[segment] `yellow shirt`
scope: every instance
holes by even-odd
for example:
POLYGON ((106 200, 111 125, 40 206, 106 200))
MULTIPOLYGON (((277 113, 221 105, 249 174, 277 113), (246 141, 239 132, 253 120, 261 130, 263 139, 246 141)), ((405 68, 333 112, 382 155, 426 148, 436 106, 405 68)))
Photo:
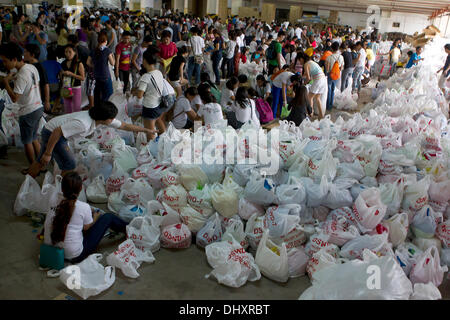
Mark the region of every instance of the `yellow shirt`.
POLYGON ((66 30, 65 29, 61 29, 57 41, 57 45, 62 46, 66 46, 68 43, 68 39, 67 41, 68 34, 66 30))
POLYGON ((369 48, 366 49, 367 59, 368 61, 376 59, 375 58, 375 56, 373 50, 369 48))

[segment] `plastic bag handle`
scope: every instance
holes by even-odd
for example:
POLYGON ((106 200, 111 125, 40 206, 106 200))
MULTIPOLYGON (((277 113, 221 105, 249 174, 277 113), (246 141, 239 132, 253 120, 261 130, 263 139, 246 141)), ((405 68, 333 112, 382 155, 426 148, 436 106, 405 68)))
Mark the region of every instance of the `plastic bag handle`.
POLYGON ((60 276, 61 272, 62 271, 58 270, 52 269, 53 270, 48 270, 47 273, 47 277, 51 278, 55 278, 60 276))
POLYGON ((109 266, 105 267, 105 278, 104 278, 107 283, 108 281, 108 280, 112 278, 113 272, 115 269, 116 268, 112 266, 109 266))
POLYGON ((102 260, 103 256, 103 254, 99 253, 91 255, 93 256, 93 260, 94 259, 98 262, 100 262, 102 260))

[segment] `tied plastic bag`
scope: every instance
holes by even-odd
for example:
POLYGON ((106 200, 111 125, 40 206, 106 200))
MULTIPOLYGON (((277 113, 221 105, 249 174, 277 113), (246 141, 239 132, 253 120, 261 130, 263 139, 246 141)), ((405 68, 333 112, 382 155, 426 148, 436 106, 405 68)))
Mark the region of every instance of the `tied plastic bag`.
MULTIPOLYGON (((135 147, 140 151, 147 146, 148 140, 147 142, 147 137, 146 133, 142 132, 139 132, 136 137, 136 140, 135 147)), ((148 150, 148 149, 146 151, 150 152, 148 150)))
POLYGON ((108 206, 107 204, 108 209, 114 213, 118 214, 123 207, 127 205, 126 204, 124 201, 124 194, 121 190, 120 192, 115 192, 111 193, 108 197, 108 206))
POLYGON ((192 241, 192 237, 191 232, 185 224, 178 223, 176 224, 168 225, 163 228, 161 232, 161 237, 160 239, 161 243, 161 247, 166 248, 175 248, 179 249, 186 248, 190 247, 192 241))
POLYGON ((362 255, 364 249, 368 249, 377 254, 381 255, 385 255, 385 247, 388 243, 388 233, 385 233, 373 235, 366 235, 358 236, 344 244, 341 249, 340 254, 342 257, 350 259, 361 259, 362 255))
POLYGON ((365 174, 364 170, 359 161, 355 160, 354 162, 350 163, 343 162, 338 164, 337 169, 337 177, 347 178, 359 180, 363 178, 364 178, 365 174))
POLYGON ((398 179, 395 183, 391 183, 381 184, 379 188, 381 197, 381 201, 388 207, 386 211, 388 215, 392 215, 399 212, 403 197, 404 189, 404 184, 402 179, 398 179))
POLYGON ((178 174, 177 174, 173 172, 169 169, 170 170, 165 170, 161 175, 161 184, 162 188, 166 188, 172 185, 179 185, 180 183, 178 174))
POLYGON ((336 219, 330 219, 325 222, 321 227, 324 234, 329 236, 328 242, 336 245, 341 247, 342 246, 349 241, 355 238, 360 235, 359 231, 355 226, 348 223, 344 217, 339 217, 336 219))
POLYGON ((277 202, 277 198, 275 192, 275 186, 271 179, 265 178, 260 175, 257 171, 253 171, 249 181, 244 190, 244 196, 247 200, 252 202, 256 204, 264 205, 266 206, 277 202))
POLYGON ((238 220, 232 219, 230 223, 222 237, 222 241, 232 241, 232 239, 236 240, 244 249, 247 249, 249 245, 247 238, 246 240, 246 235, 244 231, 244 225, 242 221, 238 220))
POLYGON ((386 211, 386 205, 381 202, 381 197, 380 190, 376 188, 370 188, 361 192, 355 202, 352 209, 353 213, 354 219, 357 223, 360 230, 364 233, 370 232, 381 222, 385 215, 386 211))
POLYGON ((196 243, 198 246, 203 248, 210 244, 221 240, 223 232, 221 222, 219 215, 216 213, 211 216, 201 230, 199 230, 196 236, 196 243))
POLYGON ((121 208, 118 214, 120 218, 126 222, 130 222, 131 221, 135 218, 141 216, 143 216, 147 214, 146 208, 136 205, 132 204, 134 205, 126 205, 121 208))
POLYGON ((186 224, 191 232, 194 233, 198 232, 205 224, 207 220, 203 215, 191 207, 192 206, 187 205, 187 206, 180 209, 180 215, 184 224, 186 224))
POLYGON ((151 251, 146 251, 144 252, 136 248, 134 242, 128 239, 121 243, 116 251, 107 256, 106 260, 108 264, 114 267, 121 269, 122 273, 126 276, 132 278, 136 278, 140 276, 137 270, 140 266, 142 262, 146 262, 153 263, 155 259, 151 251))
POLYGON ((419 283, 425 283, 432 282, 438 288, 443 281, 444 273, 448 271, 448 266, 441 267, 440 262, 440 258, 438 249, 434 246, 429 248, 418 257, 417 262, 412 268, 410 275, 411 282, 414 284, 419 283))
POLYGON ((435 237, 429 239, 425 238, 417 238, 417 237, 412 240, 413 244, 415 245, 423 251, 425 251, 431 247, 434 246, 440 251, 442 248, 441 240, 435 237))
POLYGON ((404 210, 417 211, 423 208, 428 202, 428 191, 430 184, 430 178, 431 177, 427 176, 422 179, 416 183, 409 185, 405 188, 403 201, 402 203, 402 207, 404 210))
POLYGON ((349 190, 343 186, 337 183, 335 184, 329 183, 329 191, 327 195, 321 203, 322 205, 331 209, 337 209, 343 207, 351 206, 353 202, 352 196, 349 190))
POLYGON ((311 299, 326 300, 377 300, 381 299, 386 300, 408 300, 413 291, 411 283, 402 270, 392 257, 378 257, 369 251, 365 249, 362 261, 358 259, 347 262, 342 264, 338 263, 316 272, 314 276, 316 280, 311 288, 306 291, 300 296, 299 300, 311 299), (379 282, 372 279, 367 278, 371 276, 367 272, 370 266, 378 267, 381 278, 379 282))
POLYGON ((387 220, 383 221, 383 225, 387 227, 389 231, 389 241, 392 243, 393 247, 396 247, 405 241, 407 234, 409 225, 408 214, 406 213, 398 213, 387 220))
POLYGON ((337 165, 339 161, 332 156, 332 147, 327 147, 321 160, 317 160, 309 159, 308 164, 308 174, 315 182, 319 182, 322 178, 324 176, 330 181, 334 180, 337 170, 337 165))
POLYGON ((316 184, 312 179, 308 178, 299 178, 304 187, 306 191, 307 196, 307 200, 306 205, 311 208, 319 207, 327 195, 329 191, 330 185, 325 176, 322 176, 320 184, 316 184))
POLYGON ((267 226, 269 230, 270 237, 278 238, 283 237, 288 234, 291 230, 295 228, 300 221, 299 214, 301 210, 301 205, 283 205, 281 206, 272 206, 267 209, 265 217, 267 226))
POLYGON ((148 176, 147 175, 149 170, 154 166, 155 166, 155 162, 151 161, 153 162, 143 164, 134 170, 132 172, 131 177, 134 179, 144 178, 148 180, 148 176))
POLYGON ((111 287, 115 280, 115 269, 111 266, 105 267, 98 262, 102 260, 102 254, 92 254, 80 263, 75 265, 78 267, 75 270, 74 266, 69 266, 61 270, 59 278, 63 284, 82 298, 86 299, 92 296, 97 295, 111 287), (69 283, 73 283, 73 275, 79 271, 80 279, 79 286, 69 286, 69 283))
POLYGON ((436 237, 440 239, 442 242, 445 248, 450 248, 450 220, 447 219, 445 222, 443 222, 437 226, 436 233, 436 237))
POLYGON ((143 164, 150 163, 153 161, 154 161, 156 165, 156 160, 151 153, 148 145, 147 144, 144 146, 142 146, 136 158, 138 165, 142 166, 143 164))
POLYGON ((415 283, 414 286, 414 291, 410 298, 410 300, 438 300, 442 299, 442 296, 438 288, 431 282, 430 282, 426 284, 420 283, 415 283))
POLYGON ((412 220, 411 227, 417 237, 422 238, 432 238, 435 234, 437 225, 439 219, 436 219, 437 214, 428 206, 424 206, 420 211, 415 214, 412 220))
POLYGON ((169 169, 169 166, 162 164, 156 164, 154 165, 148 169, 147 175, 150 185, 155 189, 153 190, 158 190, 162 188, 161 179, 162 173, 169 169))
POLYGON ((310 238, 308 243, 306 244, 305 249, 306 254, 311 257, 317 252, 322 249, 326 249, 324 250, 331 255, 336 258, 339 256, 339 247, 329 241, 330 236, 323 233, 324 232, 318 232, 320 233, 313 234, 310 238))
POLYGON ((181 223, 181 218, 178 212, 176 211, 166 204, 155 200, 154 200, 147 202, 147 214, 152 215, 158 215, 164 218, 161 222, 160 226, 163 227, 170 225, 177 224, 181 223))
POLYGON ((269 231, 265 230, 262 237, 256 253, 255 261, 259 268, 262 274, 272 280, 283 283, 288 281, 289 277, 289 269, 287 252, 285 244, 283 243, 279 246, 269 239, 269 231))
POLYGON ((120 144, 121 145, 117 144, 112 147, 111 153, 115 162, 116 160, 118 164, 122 167, 124 171, 128 172, 138 167, 138 164, 136 160, 137 150, 129 146, 124 145, 120 144))
POLYGON ((191 191, 196 189, 198 185, 203 186, 209 182, 208 178, 201 168, 197 165, 178 165, 177 169, 179 176, 180 181, 186 189, 186 190, 191 191))
POLYGON ((211 216, 214 212, 214 209, 212 203, 210 187, 206 185, 200 189, 196 189, 188 192, 187 197, 187 201, 190 206, 203 215, 207 218, 211 216))
POLYGON ((252 215, 255 214, 258 216, 263 216, 265 213, 263 206, 252 203, 244 198, 243 197, 239 199, 239 211, 238 213, 241 218, 245 220, 249 220, 252 215))
POLYGON ((101 175, 96 177, 88 187, 87 186, 86 193, 87 198, 90 202, 97 203, 107 203, 108 201, 108 197, 106 194, 105 186, 105 182, 103 176, 102 177, 101 175))
POLYGON ((187 204, 187 193, 185 189, 180 185, 172 185, 168 187, 168 188, 160 190, 156 198, 157 201, 163 202, 175 209, 179 209, 185 207, 187 204))
POLYGON ((127 238, 132 240, 137 249, 144 252, 149 251, 153 253, 160 249, 160 225, 163 219, 162 217, 154 215, 150 216, 142 216, 134 218, 126 227, 127 238))
POLYGON ((360 162, 361 166, 362 165, 367 176, 374 177, 377 175, 379 164, 382 154, 382 147, 380 143, 380 139, 376 137, 371 135, 367 135, 363 134, 363 135, 358 136, 355 140, 359 142, 363 145, 363 150, 358 154, 357 158, 360 162))
POLYGON ((206 246, 205 250, 208 262, 214 270, 205 277, 207 278, 212 275, 216 278, 219 283, 236 288, 243 286, 248 281, 255 281, 261 279, 261 274, 259 268, 252 255, 245 252, 244 248, 241 247, 238 242, 233 239, 230 241, 224 241, 216 242, 206 246))
MULTIPOLYGON (((338 259, 337 259, 328 253, 325 248, 323 248, 317 252, 313 254, 313 255, 309 260, 306 267, 306 272, 308 276, 313 284, 316 280, 315 276, 316 272, 331 266, 337 263, 338 263, 338 259)), ((343 259, 339 259, 339 261, 346 261, 343 259)))
POLYGON ((120 165, 119 166, 118 162, 114 161, 113 164, 113 169, 111 174, 106 181, 106 193, 109 195, 114 192, 116 192, 120 191, 122 186, 128 178, 129 177, 128 173, 124 171, 120 165))
POLYGON ((236 164, 233 171, 232 176, 233 180, 242 187, 246 186, 250 178, 252 171, 256 167, 255 165, 245 164, 236 164))
POLYGON ((276 189, 276 194, 279 205, 288 204, 304 204, 306 201, 306 193, 305 189, 301 183, 299 179, 292 176, 290 176, 287 184, 280 185, 276 189))
POLYGON ((294 248, 288 252, 289 275, 290 278, 293 278, 301 276, 305 274, 306 272, 306 267, 308 263, 309 259, 309 258, 302 247, 298 247, 300 248, 294 248))
POLYGON ((255 212, 250 218, 247 222, 245 230, 245 233, 249 242, 250 247, 256 250, 258 247, 263 234, 266 229, 267 231, 267 225, 264 223, 268 224, 264 216, 259 216, 255 212))
POLYGON ((150 201, 155 199, 153 189, 148 183, 145 178, 140 178, 136 180, 132 178, 128 178, 124 184, 121 189, 127 201, 133 204, 139 204, 144 206, 150 201))
POLYGON ((406 275, 410 276, 409 275, 412 268, 417 262, 417 258, 424 252, 412 243, 404 242, 396 248, 395 254, 395 258, 404 271, 406 275))
POLYGON ((215 210, 223 216, 226 217, 231 217, 238 213, 238 207, 239 199, 237 194, 232 188, 228 187, 228 188, 221 184, 216 183, 211 186, 210 192, 211 196, 212 204, 215 210))

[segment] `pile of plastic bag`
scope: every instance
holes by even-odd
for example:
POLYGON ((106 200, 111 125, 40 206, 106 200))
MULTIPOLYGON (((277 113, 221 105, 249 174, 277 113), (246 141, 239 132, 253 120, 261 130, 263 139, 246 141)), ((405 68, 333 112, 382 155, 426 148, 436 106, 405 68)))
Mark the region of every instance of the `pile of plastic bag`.
MULTIPOLYGON (((381 85, 375 102, 346 121, 340 117, 333 123, 328 116, 320 121, 311 122, 307 119, 298 127, 282 120, 279 128, 266 132, 246 123, 238 132, 225 123, 199 128, 195 133, 177 130, 171 124, 165 133, 149 143, 141 132, 128 145, 118 131, 101 127, 88 139, 73 142, 70 147, 77 156, 77 170, 83 178, 86 197, 89 202, 106 204, 109 210, 130 223, 127 229, 128 242, 121 244, 116 252, 107 257, 108 264, 121 269, 128 277, 138 277, 137 269, 143 261, 154 262, 153 254, 161 248, 184 249, 194 244, 205 249, 206 258, 213 271, 205 277, 213 277, 226 286, 239 287, 250 281, 257 281, 263 276, 278 282, 286 282, 292 277, 307 275, 312 281, 312 287, 302 295, 301 299, 381 299, 440 298, 438 288, 450 263, 450 149, 449 126, 441 104, 442 96, 429 87, 436 78, 424 68, 415 68, 381 85), (265 153, 275 156, 270 160, 280 163, 277 172, 269 172, 263 163, 231 163, 216 161, 212 154, 224 156, 229 152, 240 154, 246 160, 265 153), (406 84, 400 93, 389 86, 400 83, 401 76, 406 84), (216 138, 229 135, 237 138, 238 143, 216 138), (256 133, 261 143, 250 143, 249 136, 256 133), (366 271, 372 266, 373 277, 366 271), (181 159, 192 159, 187 164, 181 159)), ((26 210, 45 211, 49 206, 39 206, 36 199, 46 193, 54 204, 59 186, 50 177, 42 189, 28 176, 17 197, 15 209, 16 214, 23 214, 26 210)), ((129 101, 122 100, 120 107, 122 117, 128 117, 129 101)), ((119 93, 114 99, 123 99, 119 93)))

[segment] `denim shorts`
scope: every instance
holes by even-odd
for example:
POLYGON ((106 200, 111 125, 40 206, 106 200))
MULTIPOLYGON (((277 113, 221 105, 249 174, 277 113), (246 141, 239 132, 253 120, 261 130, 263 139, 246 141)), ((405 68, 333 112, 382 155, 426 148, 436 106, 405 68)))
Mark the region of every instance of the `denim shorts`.
MULTIPOLYGON (((54 159, 58 165, 59 169, 63 171, 68 171, 76 169, 76 162, 74 157, 71 152, 66 139, 63 135, 61 137, 56 144, 53 150, 52 155, 52 159, 54 159)), ((47 147, 48 141, 52 133, 52 132, 44 127, 41 133, 41 152, 37 160, 39 162, 42 156, 45 152, 47 147)))
POLYGON ((151 108, 143 107, 142 110, 142 116, 144 119, 155 120, 159 118, 163 113, 164 112, 161 107, 157 106, 159 107, 151 108))
POLYGON ((19 123, 21 138, 21 142, 24 144, 30 144, 37 139, 37 135, 39 126, 39 122, 43 115, 44 108, 42 107, 33 112, 19 117, 19 123))

